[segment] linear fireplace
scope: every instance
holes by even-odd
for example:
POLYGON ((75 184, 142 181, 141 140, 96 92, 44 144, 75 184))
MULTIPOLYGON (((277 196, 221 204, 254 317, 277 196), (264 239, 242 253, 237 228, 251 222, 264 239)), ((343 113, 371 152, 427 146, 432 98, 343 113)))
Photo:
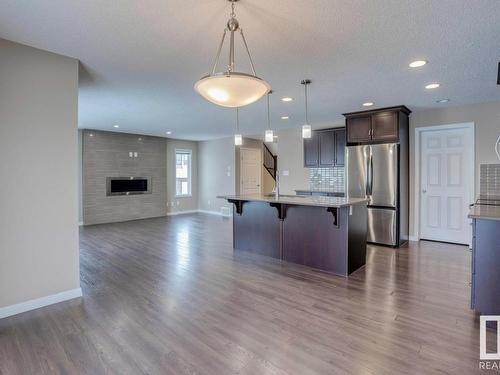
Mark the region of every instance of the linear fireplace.
POLYGON ((124 195, 151 194, 151 177, 107 177, 107 196, 124 195))

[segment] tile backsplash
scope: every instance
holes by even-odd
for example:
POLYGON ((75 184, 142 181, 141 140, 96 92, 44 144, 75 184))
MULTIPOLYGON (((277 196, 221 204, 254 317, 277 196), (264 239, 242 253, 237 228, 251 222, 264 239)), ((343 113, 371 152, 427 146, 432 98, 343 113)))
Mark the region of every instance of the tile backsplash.
POLYGON ((310 189, 313 191, 320 191, 345 192, 345 167, 330 167, 328 168, 309 168, 309 179, 310 189))
POLYGON ((500 197, 500 164, 480 164, 480 196, 485 197, 483 196, 496 197, 500 197))

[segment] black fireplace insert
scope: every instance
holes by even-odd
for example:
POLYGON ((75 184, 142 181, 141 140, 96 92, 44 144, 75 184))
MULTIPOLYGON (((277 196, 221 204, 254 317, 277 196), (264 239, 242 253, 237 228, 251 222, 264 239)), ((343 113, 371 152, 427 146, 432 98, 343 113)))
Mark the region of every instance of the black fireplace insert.
POLYGON ((151 178, 145 177, 107 177, 107 196, 122 195, 151 194, 151 178))

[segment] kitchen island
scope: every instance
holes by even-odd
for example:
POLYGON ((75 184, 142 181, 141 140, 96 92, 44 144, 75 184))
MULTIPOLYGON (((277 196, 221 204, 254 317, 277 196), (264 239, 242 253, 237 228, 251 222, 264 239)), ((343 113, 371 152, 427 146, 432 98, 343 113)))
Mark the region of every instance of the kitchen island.
POLYGON ((235 251, 248 251, 290 262, 308 266, 343 276, 347 276, 364 265, 366 261, 367 209, 367 199, 314 196, 281 196, 277 198, 273 195, 233 195, 220 197, 233 204, 233 247, 235 251))
MULTIPOLYGON (((498 241, 498 237, 500 230, 500 206, 496 205, 492 205, 489 201, 487 204, 477 204, 471 207, 468 217, 472 219, 472 237, 471 278, 471 308, 484 315, 500 315, 500 245, 498 241)), ((496 202, 500 201, 498 198, 496 202)))

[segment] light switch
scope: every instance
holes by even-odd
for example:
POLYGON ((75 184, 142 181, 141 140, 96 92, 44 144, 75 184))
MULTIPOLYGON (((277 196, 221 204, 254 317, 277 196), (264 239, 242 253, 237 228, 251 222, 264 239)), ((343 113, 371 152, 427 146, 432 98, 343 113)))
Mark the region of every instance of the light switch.
POLYGON ((133 152, 129 152, 129 157, 132 158, 133 156, 133 152))
POLYGON ((283 176, 289 176, 289 170, 284 170, 282 173, 283 176))
POLYGON ((138 152, 134 152, 134 157, 137 158, 138 156, 138 152))

